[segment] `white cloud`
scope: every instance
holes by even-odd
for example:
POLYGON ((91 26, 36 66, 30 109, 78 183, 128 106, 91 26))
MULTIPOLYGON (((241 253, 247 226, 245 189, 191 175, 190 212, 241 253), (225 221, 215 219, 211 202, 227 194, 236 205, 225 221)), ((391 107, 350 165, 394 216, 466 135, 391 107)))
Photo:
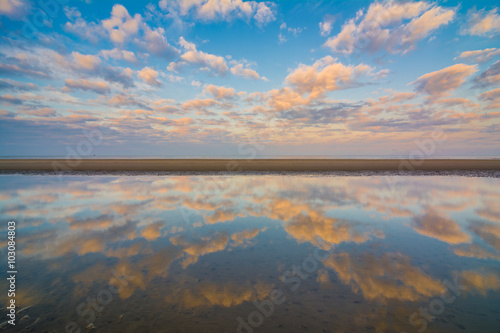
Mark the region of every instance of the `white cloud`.
POLYGON ((84 79, 75 80, 71 79, 66 79, 65 82, 66 87, 70 88, 71 89, 80 89, 86 91, 92 91, 101 94, 109 93, 110 92, 110 88, 105 82, 99 81, 91 81, 84 79))
POLYGON ((285 36, 281 33, 279 33, 278 37, 279 43, 285 43, 287 40, 285 36))
POLYGON ((176 48, 170 45, 164 35, 164 28, 151 29, 148 25, 144 25, 143 29, 144 31, 144 36, 141 38, 136 38, 135 43, 144 48, 154 55, 168 59, 172 59, 172 58, 180 53, 176 48))
POLYGON ((324 18, 322 22, 319 23, 320 32, 321 36, 325 37, 330 35, 333 25, 335 21, 335 17, 331 15, 327 14, 324 18))
POLYGON ((460 58, 472 61, 472 62, 481 63, 486 62, 499 55, 500 55, 500 49, 494 48, 489 48, 487 49, 481 50, 467 51, 463 52, 457 57, 454 59, 460 58))
POLYGON ((120 60, 125 60, 132 63, 137 63, 138 61, 134 53, 130 51, 123 50, 116 48, 115 48, 111 50, 102 50, 101 52, 102 56, 106 58, 106 59, 110 58, 120 60))
POLYGON ((176 63, 170 63, 167 69, 171 71, 176 71, 185 64, 189 63, 199 65, 204 70, 209 70, 218 75, 222 75, 226 74, 229 69, 223 57, 207 53, 197 50, 196 46, 192 43, 188 42, 181 36, 178 43, 183 47, 185 51, 180 57, 180 61, 176 63))
POLYGON ((66 6, 64 9, 65 14, 70 21, 66 22, 63 28, 66 32, 74 34, 93 43, 97 43, 99 39, 105 35, 105 31, 103 27, 93 22, 87 22, 81 17, 81 13, 75 8, 71 8, 66 6))
POLYGON ((31 2, 24 0, 0 0, 0 16, 6 16, 13 20, 20 20, 27 15, 31 10, 31 2))
POLYGON ((500 33, 500 15, 497 13, 499 8, 495 8, 488 12, 483 11, 485 10, 476 11, 472 8, 467 14, 468 19, 466 25, 462 31, 463 34, 476 35, 478 36, 490 34, 494 35, 495 34, 500 33))
POLYGON ((145 82, 150 85, 155 86, 161 86, 161 82, 158 80, 159 72, 150 67, 145 67, 140 71, 138 73, 138 77, 145 82))
POLYGON ((217 86, 210 84, 205 87, 204 92, 209 93, 216 99, 228 99, 233 97, 237 94, 236 93, 234 89, 229 87, 217 86))
POLYGON ((425 2, 400 2, 390 1, 381 3, 377 2, 370 5, 366 13, 359 11, 355 18, 351 19, 344 24, 341 31, 338 35, 330 37, 324 45, 328 47, 333 51, 348 54, 353 53, 356 49, 365 50, 369 52, 377 52, 384 49, 392 53, 405 53, 415 48, 418 41, 426 37, 433 31, 441 26, 449 23, 454 17, 455 9, 448 9, 425 2), (402 22, 406 20, 410 20, 407 24, 402 22))
POLYGON ((134 17, 131 16, 125 7, 119 4, 115 4, 112 9, 111 18, 101 21, 101 23, 104 28, 108 33, 111 41, 117 44, 122 44, 126 41, 130 39, 138 33, 141 25, 142 19, 141 14, 135 14, 134 17))
POLYGON ((302 28, 303 27, 298 27, 294 28, 290 27, 284 22, 280 25, 280 32, 278 36, 279 41, 280 45, 281 43, 285 43, 288 39, 285 37, 288 35, 292 35, 296 37, 303 32, 302 31, 307 28, 306 27, 302 28))
POLYGON ((276 19, 276 15, 275 4, 271 2, 243 1, 244 0, 176 0, 172 1, 162 0, 159 3, 160 8, 165 11, 174 16, 192 16, 203 21, 231 21, 235 19, 253 19, 260 25, 264 25, 276 19))
MULTIPOLYGON (((237 64, 230 69, 230 72, 234 75, 243 77, 247 79, 257 79, 261 78, 260 76, 256 71, 249 68, 244 68, 244 65, 240 63, 241 64, 237 64)), ((265 77, 262 77, 263 80, 266 80, 265 77)))
POLYGON ((288 110, 294 107, 302 105, 307 105, 312 102, 323 98, 327 92, 350 88, 363 84, 359 79, 363 76, 369 76, 374 78, 380 75, 380 72, 374 72, 374 68, 365 64, 360 64, 356 66, 345 66, 330 55, 318 60, 312 66, 301 64, 286 77, 285 82, 290 86, 279 89, 273 89, 262 95, 253 95, 253 97, 265 98, 273 109, 278 110, 288 110))
POLYGON ((96 70, 101 63, 101 61, 99 57, 92 55, 85 55, 81 54, 78 52, 72 52, 73 60, 73 67, 80 69, 84 69, 88 71, 92 71, 96 70))
POLYGON ((346 66, 338 62, 329 55, 315 62, 312 66, 302 64, 286 77, 286 82, 293 87, 294 91, 301 95, 308 94, 310 98, 316 98, 321 97, 325 92, 348 88, 360 84, 356 80, 362 75, 375 75, 373 72, 374 68, 370 66, 363 64, 355 66, 346 66))
POLYGON ((434 99, 448 95, 453 90, 460 87, 465 81, 467 77, 477 72, 477 65, 456 64, 434 72, 428 73, 419 77, 418 79, 410 84, 415 86, 415 91, 427 94, 434 99))

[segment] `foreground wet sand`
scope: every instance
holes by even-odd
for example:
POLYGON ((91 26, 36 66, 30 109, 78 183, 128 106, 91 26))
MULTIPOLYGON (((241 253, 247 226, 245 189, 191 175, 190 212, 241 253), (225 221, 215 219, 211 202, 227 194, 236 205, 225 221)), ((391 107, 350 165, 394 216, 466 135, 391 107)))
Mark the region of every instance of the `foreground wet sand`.
POLYGON ((309 171, 314 172, 337 171, 440 171, 465 170, 500 170, 500 159, 439 159, 417 160, 395 159, 255 159, 251 160, 241 159, 113 159, 83 159, 79 160, 53 159, 5 159, 0 161, 0 171, 125 171, 140 171, 149 172, 174 171, 215 172, 280 171, 309 171))

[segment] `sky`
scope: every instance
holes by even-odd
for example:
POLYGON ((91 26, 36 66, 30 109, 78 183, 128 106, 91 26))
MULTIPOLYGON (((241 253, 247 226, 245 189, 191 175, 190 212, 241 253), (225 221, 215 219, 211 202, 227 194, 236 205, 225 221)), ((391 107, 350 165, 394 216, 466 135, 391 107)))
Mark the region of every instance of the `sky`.
POLYGON ((0 0, 0 156, 132 156, 216 156, 295 155, 432 157, 444 155, 463 156, 500 156, 500 13, 497 1, 293 1, 190 0, 133 1, 56 0, 0 0))

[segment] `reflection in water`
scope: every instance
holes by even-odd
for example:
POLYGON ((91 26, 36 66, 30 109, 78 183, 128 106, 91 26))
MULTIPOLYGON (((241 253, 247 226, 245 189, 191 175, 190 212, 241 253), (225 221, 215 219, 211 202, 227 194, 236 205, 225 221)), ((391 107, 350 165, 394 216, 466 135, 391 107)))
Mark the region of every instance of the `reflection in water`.
MULTIPOLYGON (((497 332, 500 322, 498 306, 500 297, 500 180, 491 178, 431 177, 403 177, 394 189, 381 177, 318 177, 294 176, 64 177, 62 182, 55 176, 0 176, 2 184, 0 214, 2 221, 16 220, 19 271, 16 301, 21 306, 16 330, 71 332, 91 328, 104 332, 276 332, 337 332, 370 331, 443 332, 466 331, 497 332), (437 310, 432 306, 450 290, 450 281, 460 284, 460 295, 437 310), (277 294, 283 302, 271 302, 277 294), (428 308, 431 314, 418 311, 428 308)), ((6 256, 6 240, 2 240, 2 251, 6 256)), ((3 280, 0 284, 5 291, 8 285, 3 280)))

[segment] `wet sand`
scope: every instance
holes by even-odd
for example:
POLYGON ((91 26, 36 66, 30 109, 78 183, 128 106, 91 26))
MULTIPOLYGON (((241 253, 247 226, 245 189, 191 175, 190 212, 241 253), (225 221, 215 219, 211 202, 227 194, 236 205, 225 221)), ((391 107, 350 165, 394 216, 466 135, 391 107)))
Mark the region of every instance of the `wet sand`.
POLYGON ((420 160, 392 159, 255 159, 251 160, 241 159, 85 159, 77 160, 55 159, 2 159, 0 163, 0 172, 109 172, 241 172, 321 172, 344 171, 402 171, 406 172, 419 171, 500 171, 500 159, 436 159, 420 160))

